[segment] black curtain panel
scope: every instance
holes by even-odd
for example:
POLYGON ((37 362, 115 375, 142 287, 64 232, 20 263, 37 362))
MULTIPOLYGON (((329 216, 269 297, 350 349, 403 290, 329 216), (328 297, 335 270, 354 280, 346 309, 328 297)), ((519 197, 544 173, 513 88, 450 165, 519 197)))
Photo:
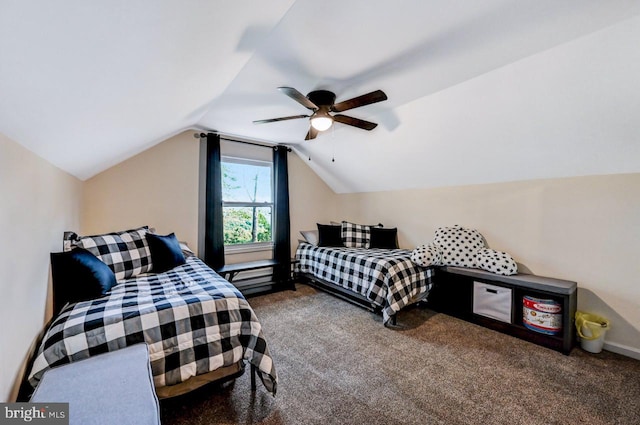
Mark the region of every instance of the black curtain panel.
POLYGON ((206 198, 204 260, 214 271, 225 265, 224 254, 224 240, 223 221, 222 198, 222 182, 221 161, 220 138, 219 134, 207 133, 206 160, 206 198))
POLYGON ((274 168, 274 183, 275 201, 274 224, 274 259, 278 262, 279 266, 274 269, 274 277, 276 282, 281 283, 288 283, 290 272, 290 262, 291 258, 290 237, 289 197, 288 180, 288 173, 287 156, 289 149, 284 146, 278 146, 274 148, 273 158, 274 168))

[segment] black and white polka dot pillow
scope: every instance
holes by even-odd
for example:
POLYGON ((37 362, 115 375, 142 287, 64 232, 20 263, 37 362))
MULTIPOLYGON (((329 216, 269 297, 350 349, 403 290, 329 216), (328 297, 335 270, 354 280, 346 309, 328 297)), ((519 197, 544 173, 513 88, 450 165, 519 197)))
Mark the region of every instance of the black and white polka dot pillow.
POLYGON ((517 274, 517 265, 514 259, 508 253, 493 250, 488 248, 483 248, 477 252, 476 267, 490 272, 502 275, 510 275, 517 274))
POLYGON ((441 265, 441 261, 442 253, 440 249, 432 243, 431 244, 423 245, 419 246, 413 250, 410 258, 413 263, 419 266, 428 267, 434 265, 441 265))
POLYGON ((474 229, 467 229, 457 225, 453 227, 438 228, 435 233, 435 238, 433 242, 436 245, 442 250, 441 264, 461 267, 475 267, 477 252, 481 249, 485 247, 484 239, 480 233, 474 229))

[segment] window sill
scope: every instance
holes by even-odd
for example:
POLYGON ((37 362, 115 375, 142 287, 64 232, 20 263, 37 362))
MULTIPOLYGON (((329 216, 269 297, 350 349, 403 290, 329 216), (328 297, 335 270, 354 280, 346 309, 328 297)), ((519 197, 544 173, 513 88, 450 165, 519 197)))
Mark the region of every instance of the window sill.
POLYGON ((265 244, 259 244, 239 245, 235 245, 225 246, 225 254, 228 255, 247 253, 266 251, 273 251, 273 243, 267 243, 265 244))

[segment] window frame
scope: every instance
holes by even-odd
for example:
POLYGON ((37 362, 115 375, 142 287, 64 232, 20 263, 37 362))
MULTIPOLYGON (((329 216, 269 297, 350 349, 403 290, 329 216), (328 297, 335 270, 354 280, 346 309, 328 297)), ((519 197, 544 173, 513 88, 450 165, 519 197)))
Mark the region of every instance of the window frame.
MULTIPOLYGON (((263 167, 269 167, 271 178, 270 184, 271 198, 271 202, 224 201, 224 192, 222 195, 222 201, 223 215, 225 207, 259 207, 271 207, 271 241, 265 242, 254 242, 234 244, 224 244, 224 248, 227 253, 253 252, 260 251, 272 250, 274 245, 274 222, 275 204, 274 199, 275 195, 274 190, 274 166, 273 161, 262 160, 246 158, 228 155, 221 155, 221 167, 226 163, 231 163, 249 165, 263 167)), ((221 181, 224 183, 224 174, 221 181)))

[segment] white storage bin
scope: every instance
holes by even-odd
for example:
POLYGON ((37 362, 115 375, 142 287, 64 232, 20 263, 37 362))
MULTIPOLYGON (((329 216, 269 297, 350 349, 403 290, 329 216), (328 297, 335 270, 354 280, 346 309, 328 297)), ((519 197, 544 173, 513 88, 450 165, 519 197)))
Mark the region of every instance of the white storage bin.
POLYGON ((512 323, 511 317, 512 305, 512 290, 501 286, 491 285, 486 283, 474 281, 473 296, 473 313, 508 323, 512 323))

